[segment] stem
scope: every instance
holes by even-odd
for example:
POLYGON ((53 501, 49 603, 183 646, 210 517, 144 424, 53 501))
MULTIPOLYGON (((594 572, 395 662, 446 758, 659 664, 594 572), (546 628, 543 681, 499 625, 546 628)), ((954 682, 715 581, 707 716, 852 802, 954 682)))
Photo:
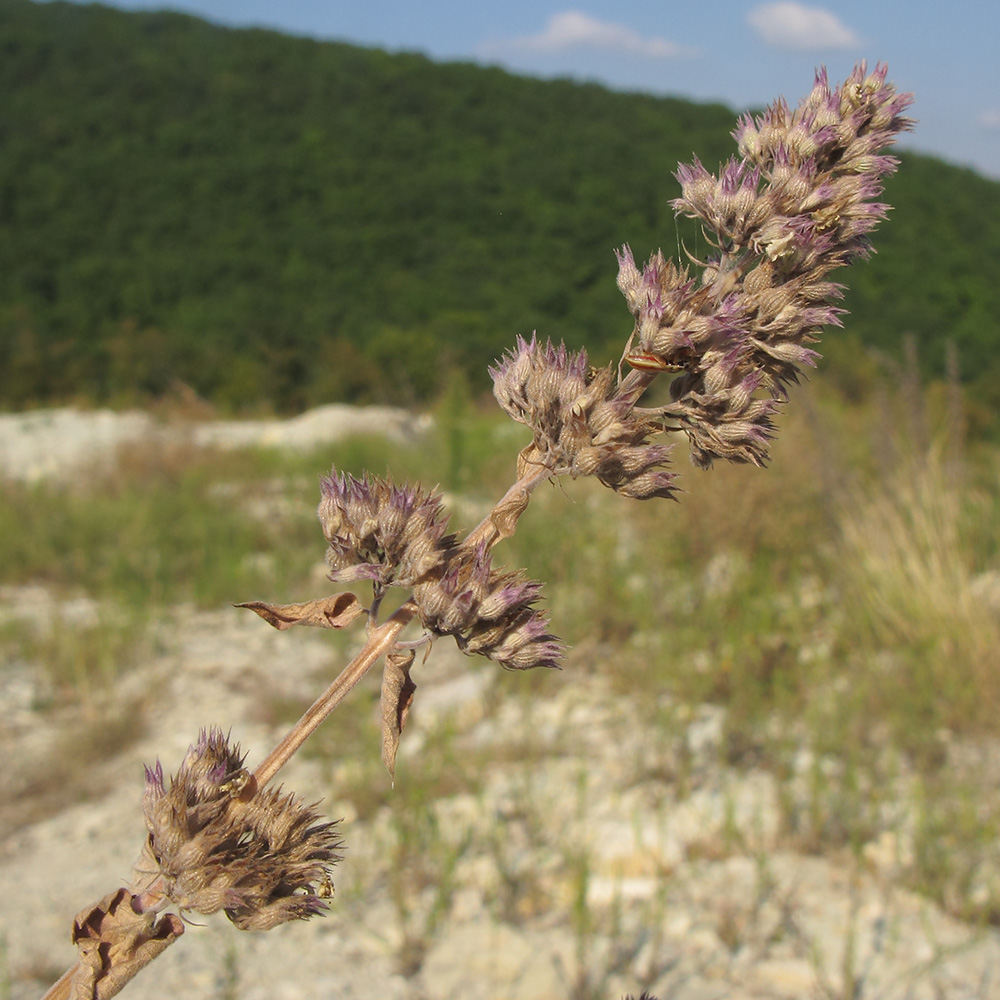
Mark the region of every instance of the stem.
POLYGON ((71 993, 71 981, 79 965, 74 964, 50 987, 40 1000, 69 1000, 71 993))
POLYGON ((530 467, 530 471, 523 474, 512 484, 501 499, 484 519, 467 535, 461 544, 471 549, 484 542, 489 549, 508 534, 498 527, 495 517, 501 511, 512 508, 520 508, 515 515, 515 520, 526 507, 531 493, 542 482, 552 477, 552 470, 546 466, 539 464, 530 467))
POLYGON ((248 799, 271 780, 311 734, 329 715, 379 658, 391 649, 398 635, 416 614, 416 605, 409 599, 380 626, 371 632, 365 645, 357 655, 342 671, 323 694, 314 702, 277 746, 258 765, 240 796, 244 800, 248 799))
POLYGON ((632 403, 636 402, 642 394, 660 373, 652 373, 633 369, 623 379, 615 392, 615 399, 627 399, 632 403))

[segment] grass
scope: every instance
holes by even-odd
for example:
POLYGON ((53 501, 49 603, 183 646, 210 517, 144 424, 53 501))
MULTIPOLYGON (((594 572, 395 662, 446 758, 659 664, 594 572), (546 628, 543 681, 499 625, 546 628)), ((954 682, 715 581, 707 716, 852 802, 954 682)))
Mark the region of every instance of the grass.
MULTIPOLYGON (((638 703, 650 728, 675 727, 679 706, 711 703, 725 709, 720 765, 769 769, 783 780, 785 842, 808 852, 844 851, 864 865, 872 843, 900 843, 899 879, 967 918, 1000 923, 1000 883, 989 876, 998 814, 986 768, 967 767, 956 781, 955 761, 1000 737, 1000 675, 994 670, 1000 619, 982 593, 1000 552, 1000 450, 961 440, 945 387, 920 388, 897 378, 898 393, 869 386, 860 400, 811 386, 807 399, 794 399, 769 470, 720 466, 707 475, 686 466, 681 445, 676 456, 686 492, 679 502, 629 503, 587 481, 540 489, 514 537, 497 548, 497 558, 543 581, 555 631, 572 644, 565 681, 578 671, 602 673, 613 691, 638 703)), ((2 661, 44 663, 53 689, 92 697, 144 653, 143 636, 157 609, 183 602, 214 608, 244 599, 300 600, 314 595, 324 545, 314 515, 319 476, 335 466, 440 485, 458 526, 470 527, 507 483, 526 432, 479 408, 454 389, 436 410, 437 428, 418 448, 361 438, 307 455, 263 451, 215 452, 185 448, 124 454, 116 473, 66 485, 0 485, 0 585, 41 584, 60 596, 86 595, 101 609, 96 622, 37 630, 8 622, 0 632, 2 661)), ((308 751, 338 763, 338 785, 362 819, 377 816, 391 793, 381 774, 375 713, 356 706, 314 736, 308 751)), ((426 823, 434 801, 475 792, 479 759, 462 753, 446 730, 421 751, 422 772, 407 773, 405 759, 392 801, 426 823)), ((447 889, 454 845, 435 828, 400 829, 398 865, 447 889), (409 844, 444 844, 421 875, 409 844)), ((532 698, 552 675, 503 677, 505 696, 532 698)), ((417 916, 402 914, 417 938, 445 904, 438 898, 417 916)), ((684 757, 642 764, 684 784, 684 757)), ((305 707, 274 704, 260 710, 276 720, 305 707)))
MULTIPOLYGON (((285 587, 307 575, 310 559, 304 554, 309 515, 288 511, 273 503, 273 476, 254 465, 254 455, 183 451, 154 455, 131 454, 116 475, 71 485, 5 483, 0 498, 0 557, 3 583, 38 582, 65 592, 82 591, 95 599, 144 608, 187 601, 203 606, 220 605, 253 585, 285 587), (275 556, 269 564, 260 556, 275 556)), ((288 492, 298 492, 299 484, 290 480, 283 487, 288 492)))
POLYGON ((149 616, 138 607, 98 610, 93 620, 82 622, 64 619, 57 609, 50 619, 40 618, 27 623, 11 620, 0 627, 0 648, 7 659, 16 662, 38 664, 42 674, 33 707, 42 710, 71 701, 91 706, 112 683, 150 651, 149 616))
POLYGON ((692 470, 681 505, 622 509, 607 496, 542 497, 540 522, 517 536, 523 561, 541 563, 540 576, 559 581, 550 589, 555 619, 564 634, 598 644, 587 668, 610 674, 618 690, 659 711, 647 692, 666 691, 682 703, 712 702, 726 707, 723 761, 733 767, 767 767, 783 777, 792 777, 805 749, 814 763, 798 776, 806 790, 785 802, 788 843, 813 851, 845 850, 863 862, 866 847, 887 831, 913 843, 900 864, 902 882, 937 899, 958 916, 997 922, 999 897, 993 845, 997 817, 989 780, 953 779, 956 749, 993 744, 998 734, 1000 679, 995 671, 1000 616, 982 595, 998 553, 997 453, 987 445, 963 447, 946 412, 944 391, 933 386, 918 400, 904 392, 849 407, 827 396, 779 440, 773 469, 719 468, 706 477, 692 470), (561 503, 573 512, 573 528, 544 511, 561 503))

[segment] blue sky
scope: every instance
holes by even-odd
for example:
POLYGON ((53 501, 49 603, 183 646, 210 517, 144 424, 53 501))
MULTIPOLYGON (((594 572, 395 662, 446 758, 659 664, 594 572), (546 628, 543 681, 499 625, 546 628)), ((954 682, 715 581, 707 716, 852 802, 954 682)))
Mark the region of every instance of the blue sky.
POLYGON ((474 61, 537 76, 567 76, 601 82, 612 87, 723 102, 738 110, 763 105, 781 93, 794 103, 811 88, 814 67, 825 64, 835 82, 844 78, 858 58, 886 62, 898 88, 916 93, 917 130, 903 145, 976 169, 1000 180, 1000 3, 995 0, 841 0, 836 5, 740 0, 647 1, 637 5, 607 0, 500 0, 492 3, 455 0, 118 0, 112 5, 128 9, 172 9, 186 11, 227 26, 267 26, 293 34, 344 41, 396 51, 419 51, 435 59, 474 61))

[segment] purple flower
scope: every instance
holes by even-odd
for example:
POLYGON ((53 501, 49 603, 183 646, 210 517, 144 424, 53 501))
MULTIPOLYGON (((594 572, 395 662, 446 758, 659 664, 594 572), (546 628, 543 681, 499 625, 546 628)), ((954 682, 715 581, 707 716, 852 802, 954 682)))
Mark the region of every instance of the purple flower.
POLYGON ((454 542, 454 536, 446 534, 447 525, 440 496, 425 493, 418 487, 396 486, 389 481, 366 475, 360 479, 334 471, 322 480, 318 515, 329 545, 327 557, 332 569, 329 577, 338 583, 372 579, 381 588, 389 585, 410 586, 440 567, 454 542))
POLYGON ((548 618, 534 607, 541 594, 541 584, 527 579, 521 574, 492 568, 490 553, 484 544, 473 550, 457 549, 445 573, 440 578, 415 586, 413 594, 423 625, 435 635, 453 635, 463 652, 487 656, 509 669, 524 669, 540 666, 556 666, 563 651, 562 643, 548 632, 548 618))
POLYGON ((826 325, 840 325, 840 287, 826 279, 831 270, 871 253, 869 235, 888 210, 880 200, 883 178, 895 171, 897 160, 880 152, 913 124, 903 114, 912 99, 886 83, 886 66, 879 65, 870 75, 862 62, 840 88, 831 89, 824 71, 818 72, 813 90, 794 112, 780 98, 756 119, 744 115, 734 133, 741 159, 730 159, 715 177, 698 160, 677 170, 683 194, 672 203, 677 212, 700 220, 713 246, 697 280, 656 253, 640 273, 627 246, 619 254, 618 282, 636 322, 625 360, 648 379, 663 370, 681 373, 671 386, 672 403, 660 410, 663 419, 678 422, 688 435, 695 463, 706 467, 716 458, 765 464, 775 405, 786 398, 786 387, 819 357, 810 347, 826 325), (748 377, 756 373, 760 400, 747 399, 748 377))
MULTIPOLYGON (((533 461, 548 469, 552 475, 591 476, 624 495, 637 496, 643 492, 629 490, 630 480, 668 462, 669 448, 648 443, 651 436, 662 430, 658 422, 634 410, 634 401, 618 393, 612 368, 589 369, 586 352, 570 353, 564 345, 540 344, 534 336, 529 343, 518 337, 517 347, 490 369, 494 382, 494 393, 501 406, 516 420, 530 427, 533 433, 533 461)), ((639 275, 627 247, 620 253, 620 284, 630 292, 635 285, 637 301, 652 285, 654 271, 639 275)), ((658 496, 670 496, 673 490, 665 473, 659 479, 658 496)), ((661 308, 660 300, 649 308, 661 308)))

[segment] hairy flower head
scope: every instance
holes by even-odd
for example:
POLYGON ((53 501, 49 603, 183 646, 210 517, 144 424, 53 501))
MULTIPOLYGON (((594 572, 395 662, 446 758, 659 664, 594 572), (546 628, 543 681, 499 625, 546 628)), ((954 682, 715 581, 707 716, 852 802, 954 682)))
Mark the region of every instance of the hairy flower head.
POLYGON ((862 62, 840 88, 831 89, 825 71, 818 72, 813 90, 794 112, 780 99, 757 118, 743 117, 734 133, 740 152, 713 175, 698 160, 677 169, 683 195, 672 203, 677 213, 698 219, 714 250, 696 277, 655 253, 641 270, 626 246, 619 253, 619 286, 636 321, 625 360, 643 373, 678 372, 671 386, 672 403, 661 410, 664 418, 675 421, 686 431, 695 463, 707 467, 716 458, 765 464, 776 406, 786 398, 786 387, 819 357, 810 347, 825 326, 840 325, 842 288, 826 278, 831 271, 871 252, 869 233, 885 215, 888 207, 879 201, 884 177, 895 171, 897 160, 880 152, 913 124, 903 113, 913 99, 886 82, 887 68, 879 65, 870 75, 862 62))
POLYGON ((515 348, 490 368, 496 399, 510 416, 531 428, 538 460, 556 475, 592 476, 619 493, 641 499, 674 494, 673 477, 663 469, 671 452, 667 446, 649 443, 650 436, 662 429, 658 423, 634 411, 632 399, 617 394, 611 367, 593 369, 588 366, 586 351, 570 352, 564 345, 542 344, 533 336, 529 342, 519 337, 515 348))
POLYGON ((327 558, 332 568, 330 578, 338 583, 369 579, 380 585, 412 586, 439 567, 454 541, 454 536, 446 534, 447 526, 440 497, 413 486, 396 486, 391 481, 365 475, 361 479, 334 471, 322 480, 318 515, 329 546, 327 558))
POLYGON ((326 910, 332 884, 328 875, 339 858, 340 841, 333 822, 322 822, 316 811, 291 795, 264 788, 244 802, 238 794, 248 780, 239 746, 231 746, 220 729, 204 730, 171 780, 165 781, 161 764, 147 768, 143 807, 149 836, 135 870, 142 889, 155 884, 168 900, 181 908, 208 914, 222 910, 242 930, 266 930, 291 919, 304 919, 326 910))
POLYGON ((493 568, 487 546, 479 545, 472 551, 466 548, 457 550, 446 571, 440 578, 414 587, 413 595, 423 624, 433 635, 453 635, 460 648, 469 655, 483 655, 510 669, 526 669, 538 666, 556 666, 564 650, 562 643, 548 631, 548 617, 534 607, 540 596, 542 586, 518 573, 493 568))

